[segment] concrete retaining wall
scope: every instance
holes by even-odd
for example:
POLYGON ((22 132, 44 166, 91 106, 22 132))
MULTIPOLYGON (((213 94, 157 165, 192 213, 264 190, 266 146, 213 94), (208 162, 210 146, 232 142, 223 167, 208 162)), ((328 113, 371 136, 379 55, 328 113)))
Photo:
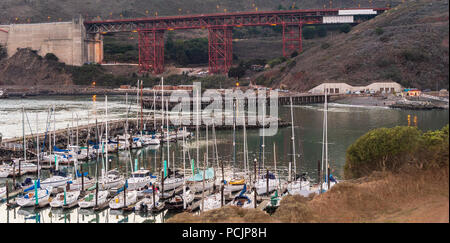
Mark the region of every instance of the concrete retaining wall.
POLYGON ((75 19, 71 22, 58 22, 48 23, 24 24, 0 25, 0 29, 8 31, 0 31, 0 44, 7 46, 8 56, 14 55, 18 48, 30 48, 37 51, 39 55, 44 56, 48 53, 53 53, 63 62, 70 65, 80 66, 87 62, 100 63, 103 57, 103 42, 101 37, 95 36, 87 36, 82 18, 75 19))

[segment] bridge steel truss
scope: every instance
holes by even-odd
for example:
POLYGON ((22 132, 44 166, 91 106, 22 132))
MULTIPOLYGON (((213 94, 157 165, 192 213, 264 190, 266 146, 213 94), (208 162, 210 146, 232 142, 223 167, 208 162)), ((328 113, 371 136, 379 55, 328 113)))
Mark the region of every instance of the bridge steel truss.
POLYGON ((158 74, 162 73, 164 70, 164 30, 146 29, 138 29, 137 32, 138 32, 139 58, 139 72, 148 72, 149 70, 153 70, 153 73, 158 74))
MULTIPOLYGON (((328 16, 337 16, 340 9, 315 9, 311 10, 264 11, 260 12, 245 12, 199 15, 144 18, 114 20, 94 21, 85 21, 86 33, 99 33, 104 34, 114 32, 139 32, 139 67, 141 72, 146 72, 152 70, 157 74, 163 72, 164 60, 164 32, 169 31, 185 29, 207 29, 209 33, 209 70, 213 73, 224 73, 228 71, 232 63, 232 29, 247 26, 275 26, 279 25, 283 27, 283 55, 288 56, 295 51, 302 52, 302 26, 309 24, 319 24, 323 23, 323 17, 328 16)), ((373 8, 378 14, 387 10, 389 8, 373 8)))

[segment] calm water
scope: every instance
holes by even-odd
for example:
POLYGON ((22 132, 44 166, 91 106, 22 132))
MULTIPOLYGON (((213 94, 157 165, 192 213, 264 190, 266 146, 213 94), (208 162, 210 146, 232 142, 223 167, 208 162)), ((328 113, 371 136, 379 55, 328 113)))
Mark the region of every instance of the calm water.
MULTIPOLYGON (((345 153, 348 146, 369 130, 381 127, 393 127, 399 125, 407 125, 407 115, 417 116, 418 126, 421 130, 440 129, 449 122, 449 110, 419 111, 411 111, 395 110, 377 107, 360 107, 335 104, 330 104, 328 116, 328 134, 330 163, 335 175, 342 177, 343 166, 345 162, 345 153)), ((72 112, 80 118, 79 125, 88 123, 87 115, 89 114, 91 124, 95 115, 92 103, 91 97, 66 97, 46 97, 22 99, 12 99, 0 100, 0 131, 4 137, 22 136, 21 110, 22 104, 26 108, 30 125, 26 129, 29 134, 30 126, 34 133, 36 128, 35 121, 37 111, 39 115, 40 132, 45 131, 45 122, 48 106, 55 104, 56 110, 57 128, 64 128, 72 124, 72 112)), ((0 203, 0 222, 162 222, 171 216, 167 212, 156 215, 149 215, 133 214, 124 215, 108 210, 95 214, 90 211, 75 209, 68 211, 46 209, 39 211, 32 209, 20 209, 6 210, 5 205, 0 203)), ((294 106, 294 118, 296 138, 296 152, 300 154, 299 165, 301 171, 309 174, 315 180, 317 172, 317 161, 321 159, 322 139, 323 105, 318 105, 294 106)), ((129 174, 136 158, 138 162, 138 167, 148 168, 153 171, 161 169, 162 151, 166 152, 168 147, 164 146, 150 147, 132 152, 131 161, 126 151, 118 154, 110 154, 108 168, 117 168, 125 174, 129 174)), ((273 168, 274 163, 273 146, 275 142, 277 167, 281 174, 286 174, 291 151, 291 127, 279 129, 275 136, 265 138, 265 167, 273 168)), ((220 158, 228 165, 233 165, 232 131, 217 131, 217 144, 220 158)), ((109 119, 116 119, 125 117, 126 106, 125 101, 125 96, 108 97, 108 113, 109 119)), ((247 130, 248 137, 249 158, 252 162, 255 157, 260 161, 261 156, 260 147, 261 140, 258 130, 247 130)), ((237 140, 236 167, 243 168, 243 134, 241 128, 237 133, 237 140)), ((171 144, 170 152, 171 161, 175 152, 175 166, 182 169, 183 163, 180 144, 171 144)), ((104 106, 103 97, 98 96, 96 105, 99 121, 103 120, 104 106)), ((83 166, 84 171, 88 171, 90 175, 95 175, 96 167, 101 168, 101 164, 93 161, 83 166)), ((187 142, 190 148, 187 157, 196 158, 196 143, 193 139, 187 142)), ((280 118, 290 121, 290 112, 289 107, 280 107, 280 118)), ((200 155, 206 152, 205 132, 200 133, 200 155)), ((209 163, 215 164, 212 158, 213 147, 211 132, 208 149, 209 155, 209 163)), ((132 117, 136 116, 137 106, 132 106, 132 117)), ((64 171, 73 172, 73 167, 64 167, 64 171)), ((43 177, 47 176, 47 172, 43 170, 43 177)), ((136 101, 129 95, 129 101, 136 101)), ((1 179, 0 185, 4 184, 5 180, 1 179)))

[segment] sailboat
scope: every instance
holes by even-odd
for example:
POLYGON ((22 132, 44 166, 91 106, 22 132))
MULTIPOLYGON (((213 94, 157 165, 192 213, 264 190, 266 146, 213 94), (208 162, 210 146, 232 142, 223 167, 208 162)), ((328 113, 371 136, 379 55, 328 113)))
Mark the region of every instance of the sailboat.
POLYGON ((98 196, 96 200, 96 193, 95 191, 91 191, 91 192, 78 201, 78 206, 83 209, 96 207, 94 206, 99 205, 101 205, 105 203, 106 203, 109 192, 107 191, 98 191, 98 196), (97 199, 97 203, 96 205, 96 201, 97 199))
POLYGON ((202 212, 209 211, 215 209, 217 209, 221 207, 221 193, 217 193, 204 198, 203 204, 202 202, 200 205, 200 209, 202 212))
MULTIPOLYGON (((295 157, 296 159, 295 146, 295 140, 294 123, 293 108, 293 104, 292 97, 290 97, 290 101, 291 123, 291 132, 292 154, 292 162, 294 165, 294 180, 290 182, 287 186, 287 189, 290 195, 301 195, 306 197, 307 196, 312 192, 310 189, 310 181, 305 178, 306 177, 300 176, 298 177, 296 173, 297 169, 296 168, 296 162, 295 157)), ((291 179, 290 177, 289 180, 291 179)))
POLYGON ((327 116, 328 110, 328 101, 327 97, 328 95, 328 91, 326 88, 325 90, 324 113, 323 126, 322 159, 321 167, 322 175, 324 175, 325 181, 324 180, 323 182, 321 177, 319 183, 319 187, 317 190, 319 194, 327 191, 337 183, 339 182, 334 178, 332 176, 329 172, 330 171, 330 167, 328 157, 328 120, 327 116))
POLYGON ((21 207, 27 207, 36 206, 41 207, 49 204, 49 200, 53 187, 48 187, 44 189, 42 188, 41 187, 39 178, 36 182, 35 180, 35 185, 32 187, 24 191, 26 194, 23 196, 18 198, 16 202, 21 207))
POLYGON ((141 170, 136 170, 131 173, 131 177, 128 180, 128 189, 131 190, 136 190, 141 189, 150 184, 152 184, 156 182, 156 177, 152 175, 150 171, 143 168, 139 169, 141 170))
POLYGON ((233 199, 230 203, 230 205, 231 205, 244 208, 254 208, 254 203, 252 200, 253 197, 254 199, 254 192, 248 193, 246 184, 245 184, 240 194, 233 199))
POLYGON ((117 194, 109 203, 109 207, 114 210, 125 208, 136 203, 137 201, 137 192, 135 191, 127 191, 128 184, 126 181, 124 187, 120 189, 117 193, 117 194), (121 192, 124 191, 124 193, 121 192))
POLYGON ((38 119, 38 115, 36 112, 36 143, 38 174, 38 179, 34 181, 34 186, 24 190, 25 195, 17 199, 17 204, 22 207, 27 207, 32 206, 41 207, 45 206, 49 204, 50 195, 53 189, 51 183, 47 183, 46 185, 42 185, 40 181, 40 169, 39 162, 40 164, 39 148, 38 119))
POLYGON ((85 172, 83 178, 82 177, 81 172, 80 174, 77 170, 77 177, 76 179, 69 182, 70 186, 70 190, 80 190, 84 189, 85 190, 94 186, 96 181, 94 180, 96 179, 92 178, 89 177, 87 172, 85 172))
POLYGON ((176 195, 172 198, 166 203, 169 207, 169 209, 176 210, 183 209, 183 207, 189 205, 193 202, 195 197, 194 193, 190 190, 189 189, 184 192, 184 193, 180 195, 176 195))
POLYGON ((145 197, 136 203, 135 208, 136 212, 137 211, 147 212, 148 210, 155 211, 154 209, 157 209, 162 208, 160 207, 164 205, 164 203, 160 202, 160 194, 157 188, 153 188, 149 189, 149 194, 153 194, 151 196, 145 197), (155 190, 153 193, 153 189, 155 190))
POLYGON ((168 101, 166 101, 166 111, 167 115, 166 124, 167 129, 166 132, 166 140, 162 140, 167 142, 167 153, 168 161, 164 160, 164 186, 162 186, 162 181, 160 181, 160 187, 161 193, 163 193, 167 191, 173 190, 179 187, 183 184, 184 179, 182 178, 185 176, 179 175, 177 176, 175 169, 175 159, 174 157, 172 162, 173 166, 173 173, 169 173, 168 170, 168 163, 170 163, 170 143, 171 139, 169 137, 169 127, 168 106, 168 101))
MULTIPOLYGON (((256 189, 257 195, 260 195, 269 193, 277 189, 279 185, 279 181, 278 178, 276 178, 274 174, 268 172, 260 177, 260 178, 256 180, 254 186, 256 189), (267 186, 267 181, 269 182, 267 186)), ((265 138, 265 121, 264 123, 265 115, 265 110, 266 108, 264 104, 263 107, 263 111, 262 134, 263 132, 262 139, 262 143, 261 147, 262 151, 262 156, 263 168, 264 166, 264 162, 265 154, 264 150, 265 146, 264 141, 265 141, 264 136, 265 138)))
MULTIPOLYGON (((237 120, 236 113, 236 102, 233 102, 233 159, 232 178, 227 182, 223 182, 226 183, 224 189, 224 191, 229 192, 234 192, 238 191, 243 190, 244 187, 246 182, 244 177, 238 177, 236 173, 235 174, 236 154, 236 118, 237 120)), ((245 115, 244 118, 244 122, 243 126, 245 131, 245 115)), ((244 165, 245 163, 245 156, 246 154, 244 150, 244 152, 244 165)))
MULTIPOLYGON (((214 170, 213 168, 209 168, 205 170, 197 170, 197 173, 192 173, 194 175, 192 176, 186 180, 186 184, 188 188, 189 187, 192 192, 197 193, 208 190, 212 189, 214 186, 215 181, 214 180, 214 170)), ((193 171, 194 172, 194 162, 192 159, 192 165, 193 171)))
POLYGON ((68 191, 64 190, 64 192, 59 193, 54 197, 50 203, 50 207, 55 208, 60 208, 64 206, 70 206, 72 207, 78 204, 78 199, 80 195, 80 191, 78 190, 72 191, 68 191))

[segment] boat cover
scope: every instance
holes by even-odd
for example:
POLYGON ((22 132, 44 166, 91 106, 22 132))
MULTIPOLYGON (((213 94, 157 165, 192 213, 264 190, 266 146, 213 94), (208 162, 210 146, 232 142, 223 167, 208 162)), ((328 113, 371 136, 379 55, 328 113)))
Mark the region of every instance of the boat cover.
MULTIPOLYGON (((203 181, 203 170, 198 170, 198 171, 194 176, 189 178, 188 181, 191 182, 196 182, 203 181)), ((214 178, 214 169, 212 168, 208 168, 205 172, 205 180, 211 179, 214 178)))

